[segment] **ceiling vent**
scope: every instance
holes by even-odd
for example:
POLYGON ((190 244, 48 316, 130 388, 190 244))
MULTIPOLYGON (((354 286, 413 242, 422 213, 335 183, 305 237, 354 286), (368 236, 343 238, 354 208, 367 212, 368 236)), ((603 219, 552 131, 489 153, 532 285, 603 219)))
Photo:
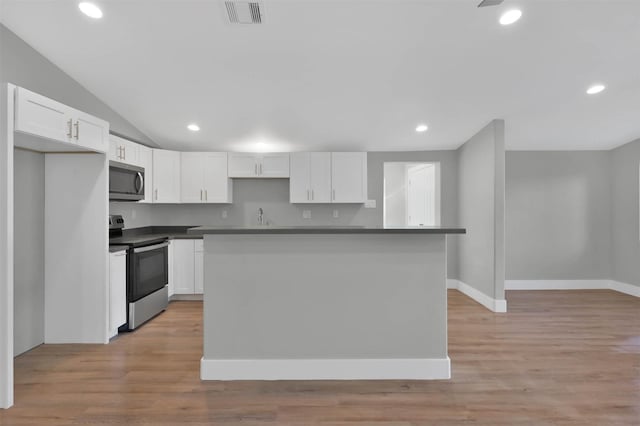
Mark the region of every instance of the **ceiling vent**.
POLYGON ((264 6, 259 2, 241 1, 235 0, 237 1, 224 1, 228 19, 231 24, 261 24, 263 21, 263 16, 264 6))

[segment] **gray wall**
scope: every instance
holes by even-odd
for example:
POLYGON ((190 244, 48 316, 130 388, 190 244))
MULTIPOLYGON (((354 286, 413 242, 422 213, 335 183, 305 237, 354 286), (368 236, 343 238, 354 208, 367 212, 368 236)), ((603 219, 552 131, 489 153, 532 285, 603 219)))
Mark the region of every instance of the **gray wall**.
POLYGON ((0 75, 2 84, 11 83, 18 85, 105 120, 110 123, 110 129, 129 138, 151 146, 157 146, 154 142, 117 113, 27 44, 7 28, 0 23, 0 75))
POLYGON ((494 120, 458 149, 459 189, 458 215, 460 226, 467 228, 467 234, 458 237, 459 251, 458 279, 490 297, 499 300, 504 300, 504 164, 504 120, 494 120))
POLYGON ((640 248, 639 225, 639 189, 640 139, 615 149, 611 152, 612 205, 612 278, 617 281, 633 285, 640 286, 640 248))
MULTIPOLYGON (((441 163, 441 205, 443 226, 457 226, 457 155, 456 151, 427 151, 423 152, 369 152, 368 157, 368 191, 369 199, 376 200, 376 208, 372 209, 365 208, 361 205, 346 204, 302 205, 289 203, 289 179, 234 179, 233 205, 142 205, 131 203, 110 203, 110 214, 123 214, 128 228, 153 225, 244 225, 257 223, 257 208, 262 207, 265 213, 265 219, 276 225, 350 225, 383 226, 383 166, 386 161, 393 162, 412 161, 441 163), (311 219, 302 219, 303 210, 311 210, 311 219), (333 218, 333 210, 338 210, 340 218, 333 218), (227 210, 228 218, 223 220, 222 215, 223 210, 227 210)), ((449 277, 454 277, 457 267, 456 238, 448 238, 448 265, 449 277)))
MULTIPOLYGON (((506 279, 521 280, 611 279, 611 206, 610 151, 562 152, 549 152, 507 152, 506 204, 507 208, 506 228, 507 232, 506 279)), ((636 151, 636 159, 624 160, 627 164, 618 175, 633 181, 624 185, 624 191, 635 189, 635 202, 628 200, 627 211, 617 213, 628 218, 621 237, 631 236, 629 226, 635 226, 635 243, 637 255, 638 241, 637 236, 638 156, 636 151), (635 223, 629 223, 635 211, 635 223)), ((621 160, 628 154, 621 151, 621 160)), ((621 199, 620 203, 626 203, 627 199, 621 199)), ((615 223, 622 222, 616 218, 615 223)))
POLYGON ((44 154, 20 150, 14 150, 14 175, 15 189, 14 220, 15 237, 14 252, 14 354, 18 355, 44 342, 44 205, 45 201, 44 154))

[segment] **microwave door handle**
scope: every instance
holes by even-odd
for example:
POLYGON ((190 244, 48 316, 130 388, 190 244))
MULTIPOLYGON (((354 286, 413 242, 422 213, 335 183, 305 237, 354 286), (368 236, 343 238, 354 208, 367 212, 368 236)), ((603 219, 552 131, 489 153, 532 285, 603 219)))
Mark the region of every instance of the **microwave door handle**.
POLYGON ((144 178, 141 172, 137 172, 135 181, 135 185, 137 194, 141 194, 144 190, 144 178), (138 181, 139 183, 139 188, 138 185, 138 181))

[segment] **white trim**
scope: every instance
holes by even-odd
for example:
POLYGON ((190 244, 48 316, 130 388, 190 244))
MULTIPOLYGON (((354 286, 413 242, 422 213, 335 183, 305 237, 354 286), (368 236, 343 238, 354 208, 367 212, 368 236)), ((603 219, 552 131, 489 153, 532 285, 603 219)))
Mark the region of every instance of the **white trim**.
POLYGON ((605 289, 609 288, 609 280, 505 280, 505 290, 569 290, 592 289, 605 289))
POLYGON ((448 357, 439 359, 236 359, 201 359, 201 380, 207 380, 442 380, 451 378, 450 359, 448 357))
POLYGON ((492 311, 498 313, 503 313, 507 312, 507 301, 504 299, 495 299, 490 297, 471 286, 461 281, 453 279, 447 279, 447 289, 456 289, 492 311))
POLYGON ((609 284, 609 288, 615 291, 625 294, 637 297, 640 297, 640 286, 638 286, 622 282, 614 281, 616 280, 611 280, 609 284))
POLYGON ((613 280, 607 280, 602 279, 598 280, 505 280, 505 290, 602 290, 607 289, 634 296, 640 298, 640 286, 630 284, 613 280))
MULTIPOLYGON (((14 295, 13 246, 14 242, 13 231, 13 220, 14 216, 13 207, 14 198, 13 191, 14 168, 13 161, 14 139, 14 85, 8 83, 6 87, 7 99, 0 99, 0 102, 6 102, 6 115, 0 117, 0 128, 6 128, 6 134, 0 136, 0 168, 3 172, 3 176, 0 176, 0 244, 0 398, 0 408, 8 408, 12 406, 14 401, 14 375, 13 364, 14 354, 13 339, 14 315, 13 311, 14 295)), ((1 87, 0 93, 4 93, 5 87, 1 87)))

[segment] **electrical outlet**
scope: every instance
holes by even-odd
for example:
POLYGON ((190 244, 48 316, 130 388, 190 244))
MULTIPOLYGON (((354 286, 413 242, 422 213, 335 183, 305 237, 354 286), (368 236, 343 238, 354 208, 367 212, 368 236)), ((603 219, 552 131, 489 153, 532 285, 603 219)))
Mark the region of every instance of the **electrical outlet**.
POLYGON ((222 218, 225 219, 229 216, 228 215, 227 210, 223 210, 222 213, 222 218))
POLYGON ((336 209, 334 209, 333 212, 333 218, 338 218, 339 216, 339 211, 336 209))
POLYGON ((303 218, 306 219, 310 219, 311 217, 311 210, 303 210, 303 218))

